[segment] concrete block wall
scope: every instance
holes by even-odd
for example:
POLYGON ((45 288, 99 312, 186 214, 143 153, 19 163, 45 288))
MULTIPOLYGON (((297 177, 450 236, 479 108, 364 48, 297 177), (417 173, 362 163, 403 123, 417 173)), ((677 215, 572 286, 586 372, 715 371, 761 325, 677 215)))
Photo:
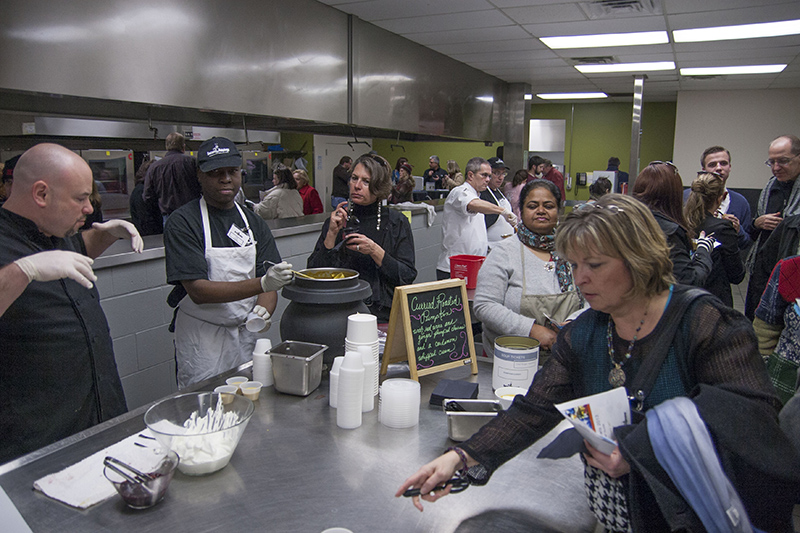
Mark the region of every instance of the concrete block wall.
MULTIPOLYGON (((160 237, 147 237, 145 253, 140 256, 129 252, 120 240, 94 263, 101 303, 109 323, 118 368, 126 396, 129 410, 147 404, 177 391, 175 372, 173 334, 168 331, 173 311, 165 302, 172 287, 166 284, 166 278, 163 246, 160 237)), ((416 282, 435 281, 435 267, 441 247, 441 210, 438 210, 432 226, 428 227, 427 212, 412 215, 412 228, 414 233, 416 266, 418 271, 416 282)), ((307 260, 319 236, 318 224, 313 230, 294 232, 275 231, 277 246, 282 258, 290 262, 297 270, 305 268, 307 260)), ((264 335, 276 346, 280 341, 280 318, 289 301, 280 296, 271 327, 264 335)))

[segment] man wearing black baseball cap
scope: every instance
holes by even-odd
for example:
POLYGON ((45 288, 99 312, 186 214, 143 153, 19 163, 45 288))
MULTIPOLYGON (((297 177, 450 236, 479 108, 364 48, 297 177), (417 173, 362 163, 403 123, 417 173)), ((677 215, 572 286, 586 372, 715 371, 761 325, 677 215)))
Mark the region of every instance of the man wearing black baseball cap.
MULTIPOLYGON (((487 160, 492 170, 492 177, 489 182, 487 189, 480 193, 481 199, 501 207, 508 210, 513 211, 510 201, 505 196, 502 191, 502 185, 508 172, 509 168, 500 157, 494 157, 487 160)), ((487 230, 487 235, 489 250, 495 244, 507 237, 514 234, 514 227, 503 217, 497 214, 485 214, 484 219, 487 230)))
POLYGON ((242 209, 234 200, 241 186, 241 155, 233 142, 226 138, 214 137, 201 144, 197 154, 198 176, 203 196, 172 212, 164 229, 167 281, 175 286, 168 299, 169 304, 176 309, 173 321, 175 338, 178 385, 180 389, 236 367, 250 359, 259 331, 252 331, 246 325, 249 315, 267 319, 261 333, 269 329, 269 319, 277 304, 277 290, 292 280, 291 264, 282 262, 273 237, 264 220, 247 209, 242 209), (274 264, 269 269, 265 269, 265 262, 274 264))

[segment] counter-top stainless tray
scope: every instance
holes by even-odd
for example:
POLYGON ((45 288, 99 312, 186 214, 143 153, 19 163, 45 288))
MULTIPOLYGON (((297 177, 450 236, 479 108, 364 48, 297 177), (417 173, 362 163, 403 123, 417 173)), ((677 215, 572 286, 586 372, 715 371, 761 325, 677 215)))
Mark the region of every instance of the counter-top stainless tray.
POLYGON ((448 436, 452 441, 460 442, 468 439, 487 423, 497 416, 498 412, 503 410, 502 406, 499 401, 493 400, 469 399, 444 399, 443 408, 446 414, 448 423, 448 436))

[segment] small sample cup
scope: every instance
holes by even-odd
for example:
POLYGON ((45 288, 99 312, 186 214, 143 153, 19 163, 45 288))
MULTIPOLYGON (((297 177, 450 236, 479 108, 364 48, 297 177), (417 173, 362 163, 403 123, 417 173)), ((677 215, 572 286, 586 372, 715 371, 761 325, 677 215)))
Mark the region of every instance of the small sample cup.
POLYGON ((238 389, 237 385, 222 385, 215 388, 214 392, 221 394, 223 404, 228 404, 232 402, 236 393, 237 393, 238 389))
POLYGON ((238 390, 241 384, 248 381, 249 380, 245 377, 241 376, 236 376, 229 378, 225 381, 228 385, 232 385, 237 387, 237 391, 240 395, 241 393, 240 389, 238 390))
POLYGON ((239 387, 243 395, 247 398, 251 400, 257 400, 259 397, 260 391, 263 386, 261 382, 255 381, 249 381, 242 383, 239 387))

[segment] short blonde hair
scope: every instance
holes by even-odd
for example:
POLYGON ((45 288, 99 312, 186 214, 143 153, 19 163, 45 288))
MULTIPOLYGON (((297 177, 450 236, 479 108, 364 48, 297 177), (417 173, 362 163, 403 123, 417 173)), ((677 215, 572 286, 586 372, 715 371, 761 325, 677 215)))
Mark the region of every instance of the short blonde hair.
POLYGON ((649 297, 668 289, 675 281, 667 242, 664 234, 647 206, 632 197, 613 193, 605 195, 595 203, 572 211, 556 231, 556 248, 561 257, 569 257, 577 253, 589 250, 622 260, 630 273, 634 285, 625 298, 649 297))
POLYGON ((309 184, 309 178, 306 170, 302 169, 297 169, 293 171, 293 175, 296 179, 298 175, 302 181, 307 185, 309 184))

